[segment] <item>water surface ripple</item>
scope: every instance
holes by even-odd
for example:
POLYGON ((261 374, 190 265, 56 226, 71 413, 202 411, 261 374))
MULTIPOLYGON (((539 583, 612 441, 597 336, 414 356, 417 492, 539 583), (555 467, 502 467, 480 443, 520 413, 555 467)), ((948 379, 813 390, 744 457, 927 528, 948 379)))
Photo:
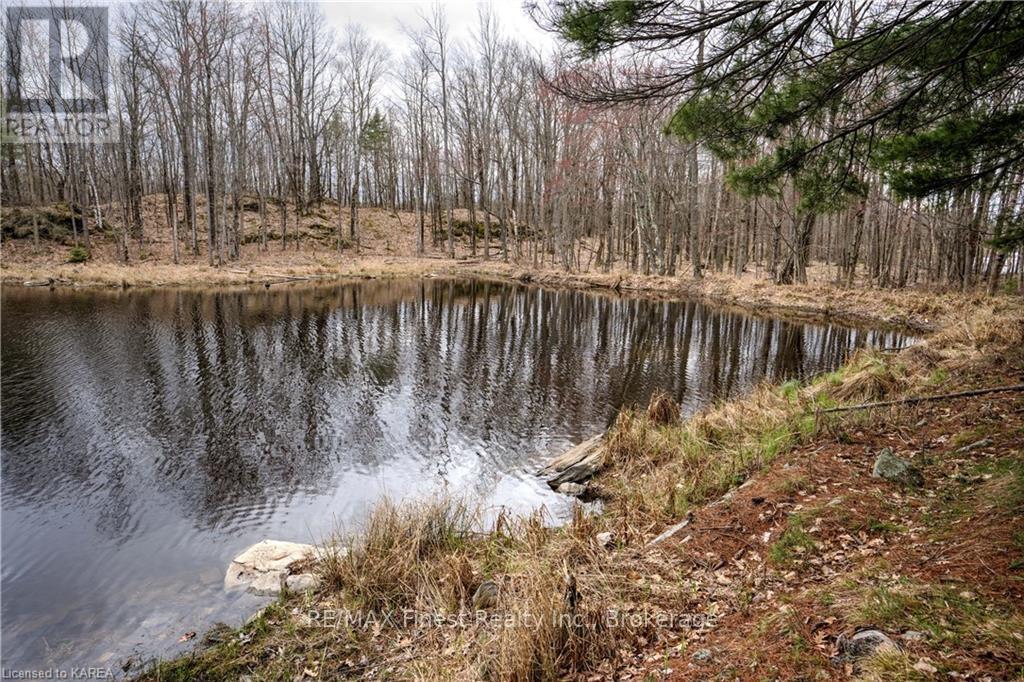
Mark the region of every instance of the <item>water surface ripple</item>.
POLYGON ((483 282, 424 280, 208 292, 186 290, 103 292, 4 289, 2 303, 2 663, 7 668, 119 664, 130 655, 169 655, 185 631, 201 631, 217 620, 237 622, 261 602, 253 596, 223 594, 223 572, 232 555, 263 537, 316 542, 340 523, 355 523, 380 496, 424 496, 443 489, 521 511, 544 505, 554 517, 565 513, 568 504, 531 475, 544 458, 604 428, 623 405, 643 404, 656 387, 671 391, 690 413, 710 400, 737 394, 759 381, 803 376, 835 367, 858 345, 900 346, 910 341, 899 334, 793 323, 720 311, 692 302, 660 302, 483 282))

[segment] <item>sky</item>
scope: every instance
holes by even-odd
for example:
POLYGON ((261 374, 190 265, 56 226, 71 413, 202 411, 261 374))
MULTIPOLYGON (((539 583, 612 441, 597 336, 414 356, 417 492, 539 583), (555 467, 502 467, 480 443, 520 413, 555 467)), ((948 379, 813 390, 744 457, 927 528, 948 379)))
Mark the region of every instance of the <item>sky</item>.
MULTIPOLYGON (((405 28, 415 30, 423 26, 422 16, 430 15, 433 3, 427 0, 356 0, 352 1, 329 0, 319 3, 330 23, 340 35, 349 23, 360 23, 369 35, 383 43, 395 58, 409 51, 409 40, 405 28)), ((536 25, 522 5, 520 0, 447 0, 440 3, 446 13, 453 42, 466 41, 476 32, 480 8, 490 7, 498 21, 499 28, 504 36, 513 37, 543 51, 551 50, 557 41, 536 25)))

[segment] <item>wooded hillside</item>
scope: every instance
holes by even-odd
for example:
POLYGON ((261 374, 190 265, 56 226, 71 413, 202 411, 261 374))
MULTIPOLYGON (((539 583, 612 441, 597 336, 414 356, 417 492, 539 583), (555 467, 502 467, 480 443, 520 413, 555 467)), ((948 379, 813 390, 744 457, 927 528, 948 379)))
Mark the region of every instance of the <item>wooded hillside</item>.
POLYGON ((576 271, 588 267, 698 276, 706 269, 740 274, 756 265, 779 282, 804 281, 811 262, 826 263, 839 284, 1015 288, 1024 276, 1018 241, 1024 216, 1021 97, 1024 7, 989 3, 875 6, 870 3, 744 3, 606 2, 558 3, 536 10, 536 19, 568 40, 558 54, 544 54, 509 36, 484 6, 473 35, 453 35, 440 7, 411 20, 408 51, 395 56, 356 25, 336 35, 313 3, 243 4, 177 0, 120 6, 111 11, 112 110, 118 114, 120 142, 108 144, 2 144, 3 238, 41 239, 39 216, 12 208, 63 205, 73 232, 67 240, 88 249, 99 234, 118 243, 118 260, 130 263, 144 253, 156 219, 172 234, 169 258, 223 264, 240 258, 246 242, 263 250, 299 248, 297 226, 328 208, 335 249, 357 249, 365 226, 359 210, 366 206, 414 212, 417 251, 442 245, 451 258, 461 240, 472 254, 576 271), (162 196, 162 213, 144 220, 143 196, 162 196), (455 209, 468 213, 460 230, 455 209))

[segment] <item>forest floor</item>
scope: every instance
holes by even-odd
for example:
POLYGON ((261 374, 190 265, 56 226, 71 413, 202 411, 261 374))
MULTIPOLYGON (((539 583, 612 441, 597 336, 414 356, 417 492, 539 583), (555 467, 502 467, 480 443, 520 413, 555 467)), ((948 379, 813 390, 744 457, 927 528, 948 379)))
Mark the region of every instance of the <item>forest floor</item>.
MULTIPOLYGON (((271 239, 265 251, 258 242, 259 218, 250 201, 245 204, 241 258, 216 267, 208 265, 206 255, 193 256, 182 243, 178 263, 173 263, 170 233, 165 223, 163 195, 148 195, 143 204, 146 243, 130 243, 128 264, 119 263, 114 239, 118 212, 107 208, 106 231, 93 233, 87 262, 69 263, 72 246, 70 219, 66 206, 57 205, 34 210, 43 236, 37 249, 31 236, 31 210, 7 207, 0 212, 3 241, 0 245, 0 275, 4 284, 43 286, 97 286, 116 287, 277 285, 297 281, 437 276, 494 278, 547 285, 605 289, 647 296, 699 298, 769 314, 827 318, 844 323, 881 323, 930 332, 959 317, 985 299, 980 294, 914 289, 879 289, 859 281, 850 287, 835 287, 833 269, 814 264, 805 285, 777 286, 755 262, 740 276, 709 273, 698 281, 687 272, 675 277, 631 273, 623 264, 605 273, 594 265, 570 272, 549 263, 537 267, 529 256, 503 260, 495 224, 489 259, 482 257, 482 237, 475 254, 471 252, 468 236, 469 215, 465 209, 456 210, 455 258, 449 258, 444 243, 433 244, 427 227, 425 254, 418 255, 415 213, 372 208, 360 210, 360 247, 347 242, 344 250, 337 250, 338 212, 347 219, 347 208, 328 203, 296 222, 289 208, 289 240, 284 250, 279 239, 271 239)), ((276 208, 271 206, 268 221, 273 236, 279 232, 276 208)), ((198 214, 205 214, 200 200, 198 214)))
POLYGON ((985 301, 915 346, 900 352, 861 351, 838 371, 801 382, 762 386, 743 398, 714 405, 684 421, 663 396, 645 410, 623 412, 604 438, 602 467, 588 490, 605 501, 597 514, 579 508, 569 523, 553 528, 542 517, 500 518, 483 533, 472 510, 454 499, 380 506, 359 533, 336 541, 352 550, 345 556, 327 547, 313 568, 323 580, 315 592, 285 594, 239 630, 219 628, 190 654, 146 668, 143 679, 422 679, 875 679, 1020 679, 1024 672, 1024 390, 1017 390, 844 411, 833 408, 1024 383, 1024 308, 1016 296, 985 301), (873 476, 873 464, 882 453, 896 455, 912 468, 901 481, 873 476), (848 642, 867 627, 885 634, 884 646, 868 654, 848 642), (494 584, 497 595, 485 612, 474 611, 473 595, 486 580, 494 584), (656 545, 651 540, 673 526, 679 531, 656 545))

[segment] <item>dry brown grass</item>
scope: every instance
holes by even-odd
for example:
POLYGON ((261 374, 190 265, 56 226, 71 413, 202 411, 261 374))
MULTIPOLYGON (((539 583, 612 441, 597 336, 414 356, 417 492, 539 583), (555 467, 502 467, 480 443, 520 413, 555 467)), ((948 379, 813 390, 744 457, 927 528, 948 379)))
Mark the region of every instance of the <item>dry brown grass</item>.
POLYGON ((939 350, 963 351, 969 349, 975 352, 1018 347, 1024 343, 1024 306, 1020 297, 1015 296, 989 300, 975 306, 971 313, 953 322, 929 339, 928 347, 939 350))
POLYGON ((381 502, 359 531, 336 539, 353 543, 349 554, 326 548, 316 566, 324 584, 310 602, 299 595, 288 595, 243 630, 241 646, 235 638, 225 644, 154 667, 142 677, 149 679, 235 679, 242 674, 255 674, 262 679, 286 679, 309 669, 325 680, 350 675, 404 679, 529 680, 553 679, 567 673, 592 671, 616 656, 617 646, 633 637, 628 628, 610 628, 605 613, 621 603, 621 595, 608 592, 586 577, 599 566, 600 550, 593 546, 594 520, 580 510, 564 528, 550 527, 539 514, 513 518, 501 513, 488 532, 480 532, 480 515, 463 503, 448 498, 421 502, 381 502), (372 626, 327 628, 309 622, 306 612, 322 613, 341 608, 362 618, 372 626), (485 579, 497 583, 497 601, 485 611, 473 611, 472 593, 485 579))
POLYGON ((386 500, 376 506, 361 532, 338 538, 329 546, 349 548, 346 553, 329 548, 319 568, 325 584, 330 588, 341 590, 361 608, 379 612, 396 612, 406 608, 443 613, 456 612, 467 605, 476 586, 467 562, 465 549, 476 515, 463 503, 453 500, 430 501, 414 506, 401 506, 386 500))
POLYGON ((831 397, 839 401, 860 401, 877 400, 898 391, 907 383, 903 366, 877 351, 861 349, 857 351, 843 370, 844 376, 842 381, 836 386, 826 389, 831 397))
MULTIPOLYGON (((594 520, 579 508, 572 521, 560 530, 546 524, 541 513, 515 518, 500 513, 487 533, 481 531, 481 518, 476 510, 457 500, 448 498, 398 504, 387 500, 377 506, 359 531, 336 538, 324 553, 317 568, 323 579, 321 603, 338 604, 385 624, 386 637, 415 642, 415 655, 404 659, 399 648, 378 650, 375 672, 400 678, 516 680, 552 679, 566 672, 591 670, 615 653, 616 638, 606 625, 605 613, 615 602, 576 581, 576 574, 599 558, 593 545, 594 520), (485 612, 473 611, 473 593, 486 580, 497 583, 497 602, 485 612), (443 619, 449 624, 424 625, 416 617, 443 619), (348 553, 329 549, 342 543, 352 546, 348 553)), ((307 656, 309 652, 300 644, 289 656, 307 656)), ((368 633, 356 631, 349 635, 362 640, 368 633)), ((287 655, 280 663, 286 668, 292 662, 287 655)), ((279 643, 278 633, 270 633, 271 641, 279 643)))
MULTIPOLYGON (((797 399, 787 390, 763 384, 742 400, 725 402, 708 408, 688 420, 663 423, 650 419, 647 412, 626 411, 620 414, 609 434, 606 447, 607 467, 596 481, 608 500, 611 514, 626 538, 635 540, 643 537, 657 526, 679 518, 693 508, 725 492, 805 438, 810 437, 816 430, 815 417, 807 412, 818 398, 797 399)), ((660 399, 656 396, 652 402, 653 411, 657 413, 660 399)))
MULTIPOLYGON (((501 680, 522 680, 555 679, 565 674, 593 670, 602 662, 615 656, 617 637, 628 636, 625 632, 613 633, 606 622, 606 611, 617 604, 613 601, 606 601, 603 595, 583 591, 573 571, 591 564, 580 556, 571 564, 567 558, 559 567, 549 556, 534 557, 537 566, 505 582, 497 609, 513 626, 488 627, 476 636, 481 648, 475 653, 472 667, 482 679, 501 680)), ((573 553, 578 555, 581 551, 578 546, 573 553)))
POLYGON ((681 409, 679 404, 666 392, 658 390, 651 397, 647 410, 647 419, 652 423, 656 425, 662 426, 674 423, 680 420, 681 413, 681 409))

